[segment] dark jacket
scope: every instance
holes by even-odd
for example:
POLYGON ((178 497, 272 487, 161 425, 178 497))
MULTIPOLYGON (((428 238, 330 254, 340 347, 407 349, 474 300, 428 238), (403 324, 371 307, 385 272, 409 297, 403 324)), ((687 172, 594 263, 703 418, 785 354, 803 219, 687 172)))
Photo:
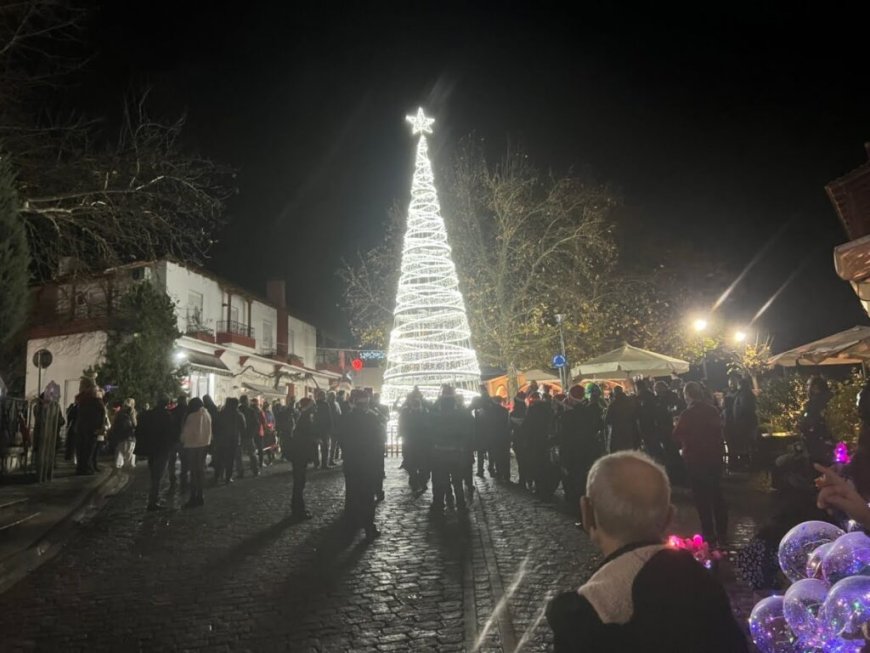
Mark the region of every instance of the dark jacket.
POLYGON ((327 437, 335 432, 335 421, 332 406, 325 400, 316 400, 316 411, 313 418, 314 431, 316 438, 322 438, 327 437))
POLYGON ((239 445, 246 432, 246 421, 244 416, 239 409, 231 409, 224 407, 218 413, 217 418, 214 423, 214 438, 216 446, 231 448, 239 445))
POLYGON ((632 449, 639 449, 640 441, 637 420, 637 404, 630 398, 623 394, 613 398, 606 412, 605 424, 610 429, 609 446, 610 452, 632 449))
POLYGON ((76 403, 78 406, 75 422, 76 433, 78 438, 95 438, 99 432, 103 431, 105 427, 106 417, 106 409, 102 400, 94 394, 79 394, 76 398, 76 403))
POLYGON ((111 430, 110 437, 110 443, 117 444, 135 438, 135 431, 132 419, 132 413, 130 408, 126 406, 121 408, 115 417, 111 430))
POLYGON ((606 558, 594 575, 581 588, 558 595, 547 607, 547 619, 554 633, 554 653, 606 653, 644 651, 666 651, 670 653, 748 653, 747 640, 734 618, 727 595, 718 581, 687 552, 648 542, 624 547, 606 558))
POLYGON ((170 411, 165 408, 156 407, 139 415, 139 422, 137 430, 136 455, 157 456, 168 454, 169 450, 179 441, 180 434, 176 434, 175 428, 176 424, 170 411))
POLYGON ((604 447, 599 429, 600 419, 597 407, 584 403, 579 403, 563 414, 560 423, 559 442, 561 463, 566 469, 589 468, 604 452, 604 447))
POLYGON ((723 448, 723 437, 722 426, 719 412, 716 408, 705 402, 700 401, 692 404, 681 414, 673 433, 674 440, 681 446, 683 458, 689 468, 699 468, 708 469, 721 467, 723 448))
POLYGON ((346 476, 359 478, 363 477, 373 479, 382 473, 383 455, 384 425, 379 413, 372 409, 354 406, 348 414, 341 442, 343 459, 343 469, 346 476))

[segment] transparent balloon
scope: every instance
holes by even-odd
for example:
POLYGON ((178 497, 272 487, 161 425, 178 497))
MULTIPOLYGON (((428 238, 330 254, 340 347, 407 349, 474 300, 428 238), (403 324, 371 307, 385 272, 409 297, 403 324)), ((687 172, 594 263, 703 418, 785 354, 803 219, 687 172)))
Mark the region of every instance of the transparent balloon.
POLYGON ((823 574, 821 566, 824 557, 833 545, 835 542, 828 542, 817 547, 810 555, 807 562, 806 573, 807 578, 823 579, 823 574))
POLYGON ((870 574, 870 538, 862 532, 852 532, 839 537, 826 553, 822 559, 821 567, 824 580, 833 585, 841 580, 850 576, 870 574))
POLYGON ((749 620, 750 631, 753 641, 761 653, 795 653, 800 649, 797 638, 789 626, 783 612, 784 600, 782 596, 770 596, 758 602, 752 610, 749 620))
POLYGON ((793 582, 806 577, 808 559, 811 553, 822 544, 835 541, 844 534, 843 530, 832 524, 820 521, 806 521, 792 528, 781 540, 778 555, 780 567, 785 575, 793 582))
POLYGON ((790 586, 783 597, 783 614, 794 635, 799 638, 802 644, 817 647, 823 646, 824 638, 819 620, 819 612, 828 594, 829 586, 823 580, 808 578, 797 581, 790 586))
POLYGON ((828 596, 823 605, 821 617, 828 635, 835 638, 841 638, 847 642, 863 642, 863 627, 870 622, 870 577, 864 576, 853 576, 840 581, 830 589, 828 596))

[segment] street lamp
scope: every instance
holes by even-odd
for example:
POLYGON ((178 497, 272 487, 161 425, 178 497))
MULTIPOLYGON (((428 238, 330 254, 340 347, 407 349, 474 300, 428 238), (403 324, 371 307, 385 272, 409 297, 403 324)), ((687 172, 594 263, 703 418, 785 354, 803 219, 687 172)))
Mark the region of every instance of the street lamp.
POLYGON ((183 361, 188 357, 186 352, 181 351, 177 351, 174 355, 176 362, 180 364, 183 361))
POLYGON ((734 340, 738 343, 744 343, 747 338, 747 333, 742 330, 737 330, 734 335, 734 340))
POLYGON ((708 323, 706 319, 702 318, 698 318, 694 320, 693 325, 694 330, 699 333, 703 331, 708 327, 708 323))

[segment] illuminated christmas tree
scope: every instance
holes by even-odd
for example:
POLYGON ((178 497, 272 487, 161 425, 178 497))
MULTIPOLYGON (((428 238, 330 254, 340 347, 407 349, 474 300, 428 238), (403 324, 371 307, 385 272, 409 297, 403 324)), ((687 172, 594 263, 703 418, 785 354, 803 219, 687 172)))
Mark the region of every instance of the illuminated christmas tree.
POLYGON ((468 321, 435 188, 426 135, 431 133, 434 120, 425 116, 421 107, 416 115, 406 117, 413 127, 413 134, 419 134, 406 230, 404 239, 393 326, 390 336, 382 396, 385 404, 392 405, 397 399, 402 400, 417 385, 427 398, 433 398, 439 393, 441 384, 450 384, 463 394, 476 392, 480 379, 480 371, 475 352, 471 345, 468 321))

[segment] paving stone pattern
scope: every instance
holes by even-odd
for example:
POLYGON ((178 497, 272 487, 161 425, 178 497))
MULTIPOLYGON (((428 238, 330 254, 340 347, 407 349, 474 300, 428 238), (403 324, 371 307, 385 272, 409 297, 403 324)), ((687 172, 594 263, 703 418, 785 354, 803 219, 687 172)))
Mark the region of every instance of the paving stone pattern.
POLYGON ((179 510, 184 497, 175 496, 164 513, 145 513, 147 470, 140 469, 130 487, 116 498, 56 557, 0 597, 0 630, 3 634, 3 650, 126 651, 156 650, 378 652, 401 651, 546 651, 552 645, 542 610, 552 593, 578 585, 592 572, 599 558, 560 500, 544 503, 518 488, 475 477, 477 491, 469 515, 430 516, 428 494, 413 498, 396 459, 388 459, 387 497, 377 510, 383 537, 367 545, 360 534, 348 533, 342 518, 344 482, 340 469, 309 473, 306 501, 316 518, 298 525, 288 521, 291 477, 287 464, 273 465, 262 476, 207 490, 204 509, 179 510))

